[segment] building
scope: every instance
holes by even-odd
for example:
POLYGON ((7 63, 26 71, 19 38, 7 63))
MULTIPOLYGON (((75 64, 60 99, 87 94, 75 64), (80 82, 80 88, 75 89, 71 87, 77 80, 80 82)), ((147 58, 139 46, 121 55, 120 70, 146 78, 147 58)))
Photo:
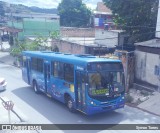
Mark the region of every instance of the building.
POLYGON ((58 40, 53 40, 52 43, 52 48, 53 48, 57 46, 60 52, 66 53, 79 54, 85 54, 98 55, 96 56, 101 55, 103 55, 107 53, 108 48, 105 46, 100 46, 97 44, 95 44, 95 38, 89 37, 84 38, 82 37, 68 37, 70 38, 66 37, 65 39, 65 37, 58 40))
POLYGON ((94 11, 94 28, 81 28, 65 27, 61 27, 61 39, 59 40, 54 40, 52 44, 53 49, 56 45, 58 47, 60 52, 63 52, 75 54, 85 54, 100 55, 104 55, 110 52, 115 52, 111 49, 115 48, 115 45, 118 45, 119 39, 119 32, 122 32, 120 31, 112 31, 110 30, 115 28, 110 25, 114 24, 112 18, 112 13, 110 9, 105 6, 103 2, 98 2, 96 11, 94 11), (106 27, 106 29, 104 31, 105 25, 106 27), (108 25, 111 27, 107 27, 108 25), (111 32, 106 32, 109 31, 111 32))
POLYGON ((121 30, 108 30, 100 29, 96 29, 95 32, 95 43, 101 45, 101 46, 105 46, 109 48, 114 48, 119 45, 123 45, 123 41, 124 39, 125 38, 121 37, 120 36, 123 31, 121 30))
POLYGON ((159 2, 159 6, 157 18, 157 25, 156 29, 157 33, 156 31, 156 37, 159 38, 160 38, 160 0, 159 2))
POLYGON ((114 48, 119 45, 123 45, 123 42, 124 38, 120 36, 123 31, 121 30, 117 30, 117 29, 113 21, 112 16, 112 12, 108 7, 107 8, 103 2, 98 2, 97 5, 96 11, 94 11, 94 18, 95 34, 95 43, 99 45, 100 46, 104 46, 110 48, 114 48))
MULTIPOLYGON (((153 90, 157 90, 160 91, 160 31, 160 24, 159 26, 160 20, 160 8, 158 10, 157 22, 156 33, 156 38, 148 41, 137 43, 135 44, 136 48, 135 53, 136 58, 135 62, 135 79, 136 85, 140 86, 142 88, 149 88, 153 90)), ((160 2, 159 1, 159 5, 160 7, 160 2)))
POLYGON ((60 34, 62 38, 65 37, 65 38, 68 37, 81 37, 82 38, 83 37, 85 39, 87 37, 95 38, 95 29, 93 28, 83 28, 69 27, 60 27, 60 34))
POLYGON ((158 89, 160 86, 160 39, 154 39, 149 41, 137 43, 134 45, 136 46, 135 55, 136 56, 135 59, 135 80, 136 84, 137 84, 143 88, 149 88, 153 90, 158 90, 158 89))
POLYGON ((113 22, 112 16, 112 12, 109 8, 105 6, 103 2, 98 2, 97 5, 96 11, 94 11, 94 27, 98 29, 108 29, 106 30, 111 29, 115 29, 115 26, 113 22))
POLYGON ((7 13, 4 15, 8 16, 9 20, 7 24, 10 28, 11 27, 17 28, 22 30, 23 31, 18 33, 18 38, 19 40, 23 40, 27 37, 34 37, 38 35, 47 36, 49 36, 52 31, 59 31, 60 29, 59 16, 55 14, 51 14, 35 13, 25 14, 27 13, 7 13))

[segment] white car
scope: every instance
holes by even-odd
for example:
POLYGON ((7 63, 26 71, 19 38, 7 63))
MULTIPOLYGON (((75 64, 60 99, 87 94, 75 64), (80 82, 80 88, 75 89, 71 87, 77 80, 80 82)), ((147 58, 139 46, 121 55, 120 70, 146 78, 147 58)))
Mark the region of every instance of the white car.
POLYGON ((7 82, 6 81, 4 78, 0 78, 0 91, 2 91, 6 89, 7 82))

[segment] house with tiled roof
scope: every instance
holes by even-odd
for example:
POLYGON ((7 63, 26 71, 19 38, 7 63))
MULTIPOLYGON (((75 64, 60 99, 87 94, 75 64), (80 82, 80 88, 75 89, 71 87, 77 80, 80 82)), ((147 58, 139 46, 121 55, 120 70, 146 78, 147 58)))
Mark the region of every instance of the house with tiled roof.
POLYGON ((98 2, 97 5, 96 11, 109 13, 112 14, 112 12, 109 8, 105 6, 103 2, 98 2))
POLYGON ((97 5, 97 7, 95 11, 94 12, 94 27, 100 29, 106 29, 104 28, 109 29, 115 29, 115 28, 112 17, 112 11, 107 7, 106 6, 103 2, 98 2, 97 5))

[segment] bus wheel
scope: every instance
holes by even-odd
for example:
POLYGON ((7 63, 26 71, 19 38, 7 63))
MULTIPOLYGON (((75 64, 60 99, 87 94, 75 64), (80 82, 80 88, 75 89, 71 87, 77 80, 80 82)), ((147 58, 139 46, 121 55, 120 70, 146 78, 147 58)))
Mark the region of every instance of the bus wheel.
POLYGON ((67 102, 67 106, 69 110, 69 111, 74 112, 75 112, 75 110, 73 106, 73 100, 69 97, 68 96, 67 102))
POLYGON ((36 82, 37 81, 33 81, 33 86, 34 92, 38 94, 39 93, 38 86, 36 82))

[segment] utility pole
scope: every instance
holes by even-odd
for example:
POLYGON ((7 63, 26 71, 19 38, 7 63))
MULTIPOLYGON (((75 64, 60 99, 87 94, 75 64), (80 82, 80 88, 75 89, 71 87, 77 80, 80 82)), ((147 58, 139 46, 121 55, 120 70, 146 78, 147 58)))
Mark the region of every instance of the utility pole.
POLYGON ((2 40, 1 33, 1 29, 0 32, 0 39, 1 51, 2 49, 2 40))
POLYGON ((128 67, 129 63, 129 57, 130 59, 129 54, 134 53, 134 51, 130 51, 132 52, 126 52, 126 62, 125 66, 126 64, 125 69, 125 81, 126 85, 125 83, 126 88, 126 92, 130 91, 129 90, 129 85, 130 79, 128 78, 132 77, 128 74, 130 74, 129 71, 128 67))
POLYGON ((158 84, 158 92, 160 92, 160 54, 159 56, 159 66, 158 67, 159 71, 157 77, 159 81, 158 84))

